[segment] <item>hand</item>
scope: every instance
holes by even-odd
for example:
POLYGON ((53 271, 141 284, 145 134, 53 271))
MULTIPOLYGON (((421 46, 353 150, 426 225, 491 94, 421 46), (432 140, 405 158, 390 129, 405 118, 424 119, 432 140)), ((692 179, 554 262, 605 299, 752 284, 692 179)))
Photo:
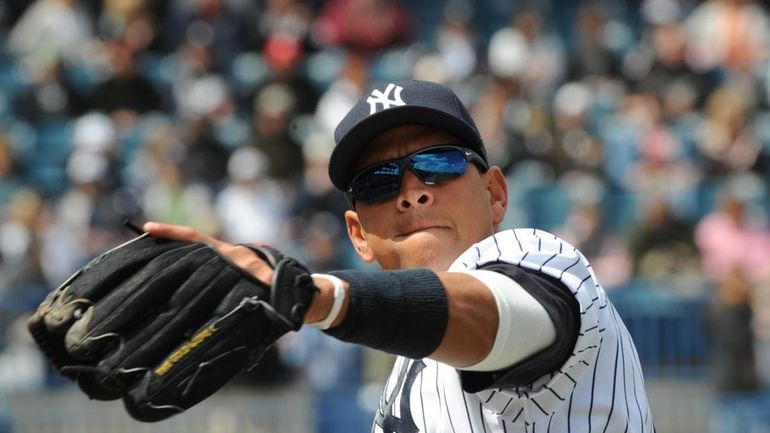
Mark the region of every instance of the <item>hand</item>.
POLYGON ((188 226, 183 226, 150 221, 143 224, 143 230, 153 236, 181 241, 196 242, 202 242, 210 245, 223 255, 227 256, 231 260, 237 265, 268 285, 272 283, 273 269, 253 251, 247 247, 231 244, 217 239, 202 233, 196 229, 188 226))
MULTIPOLYGON (((181 241, 196 242, 203 242, 210 245, 224 255, 228 257, 237 265, 268 285, 272 285, 273 269, 249 248, 225 242, 204 234, 192 227, 150 221, 143 225, 143 230, 153 236, 181 241)), ((321 291, 315 296, 305 317, 306 323, 316 322, 327 316, 332 307, 334 287, 327 279, 314 278, 315 285, 321 291)), ((348 301, 346 297, 342 310, 333 324, 334 327, 343 321, 347 313, 348 301)))

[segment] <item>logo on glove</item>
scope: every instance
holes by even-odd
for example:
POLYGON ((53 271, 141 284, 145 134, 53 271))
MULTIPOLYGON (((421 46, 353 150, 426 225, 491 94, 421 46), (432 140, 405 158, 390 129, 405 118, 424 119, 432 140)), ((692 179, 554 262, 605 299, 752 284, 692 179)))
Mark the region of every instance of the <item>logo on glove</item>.
POLYGON ((217 331, 213 324, 207 327, 198 333, 188 342, 183 345, 166 359, 155 371, 155 373, 161 376, 166 374, 174 365, 196 347, 203 343, 203 342, 217 331))

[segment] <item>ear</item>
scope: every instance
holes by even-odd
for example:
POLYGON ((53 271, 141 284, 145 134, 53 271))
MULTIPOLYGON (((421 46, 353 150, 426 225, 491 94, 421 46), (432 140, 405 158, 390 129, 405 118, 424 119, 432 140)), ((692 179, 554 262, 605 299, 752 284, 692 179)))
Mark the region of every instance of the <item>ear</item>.
POLYGON ((485 174, 486 187, 489 193, 489 197, 492 214, 492 223, 496 226, 502 222, 505 216, 508 202, 508 192, 507 183, 501 169, 496 166, 492 166, 485 174))
POLYGON ((352 210, 347 210, 344 215, 348 235, 358 255, 367 263, 372 263, 374 260, 374 256, 367 243, 365 232, 361 224, 358 216, 356 212, 352 210))

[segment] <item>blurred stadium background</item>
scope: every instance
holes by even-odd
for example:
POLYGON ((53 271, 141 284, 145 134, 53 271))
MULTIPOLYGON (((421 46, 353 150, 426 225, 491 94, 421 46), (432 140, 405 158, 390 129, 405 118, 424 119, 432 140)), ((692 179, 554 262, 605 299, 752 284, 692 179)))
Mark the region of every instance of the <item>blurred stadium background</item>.
POLYGON ((63 432, 366 432, 391 358, 304 330, 281 341, 257 372, 242 375, 224 391, 182 416, 151 426, 131 421, 117 402, 90 402, 42 361, 25 332, 25 318, 47 292, 95 254, 131 236, 121 222, 152 219, 191 225, 234 242, 257 241, 276 244, 316 270, 361 266, 349 248, 341 218, 346 203, 325 178, 335 123, 369 84, 411 77, 445 82, 453 87, 472 109, 495 163, 503 167, 510 182, 511 208, 505 227, 537 227, 555 232, 580 247, 589 258, 636 339, 659 432, 770 432, 770 199, 770 4, 765 0, 478 0, 168 0, 7 0, 0 4, 0 433, 63 432))

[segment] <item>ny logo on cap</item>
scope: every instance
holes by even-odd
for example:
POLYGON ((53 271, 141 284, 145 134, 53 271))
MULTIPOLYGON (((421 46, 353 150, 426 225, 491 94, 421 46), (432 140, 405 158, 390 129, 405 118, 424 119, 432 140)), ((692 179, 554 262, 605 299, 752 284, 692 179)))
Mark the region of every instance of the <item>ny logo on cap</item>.
POLYGON ((403 88, 392 83, 387 85, 384 93, 377 89, 373 90, 366 101, 370 106, 370 115, 378 111, 376 105, 381 104, 383 110, 390 108, 392 106, 402 106, 407 104, 401 99, 401 93, 403 88), (390 95, 395 93, 392 100, 390 95))

